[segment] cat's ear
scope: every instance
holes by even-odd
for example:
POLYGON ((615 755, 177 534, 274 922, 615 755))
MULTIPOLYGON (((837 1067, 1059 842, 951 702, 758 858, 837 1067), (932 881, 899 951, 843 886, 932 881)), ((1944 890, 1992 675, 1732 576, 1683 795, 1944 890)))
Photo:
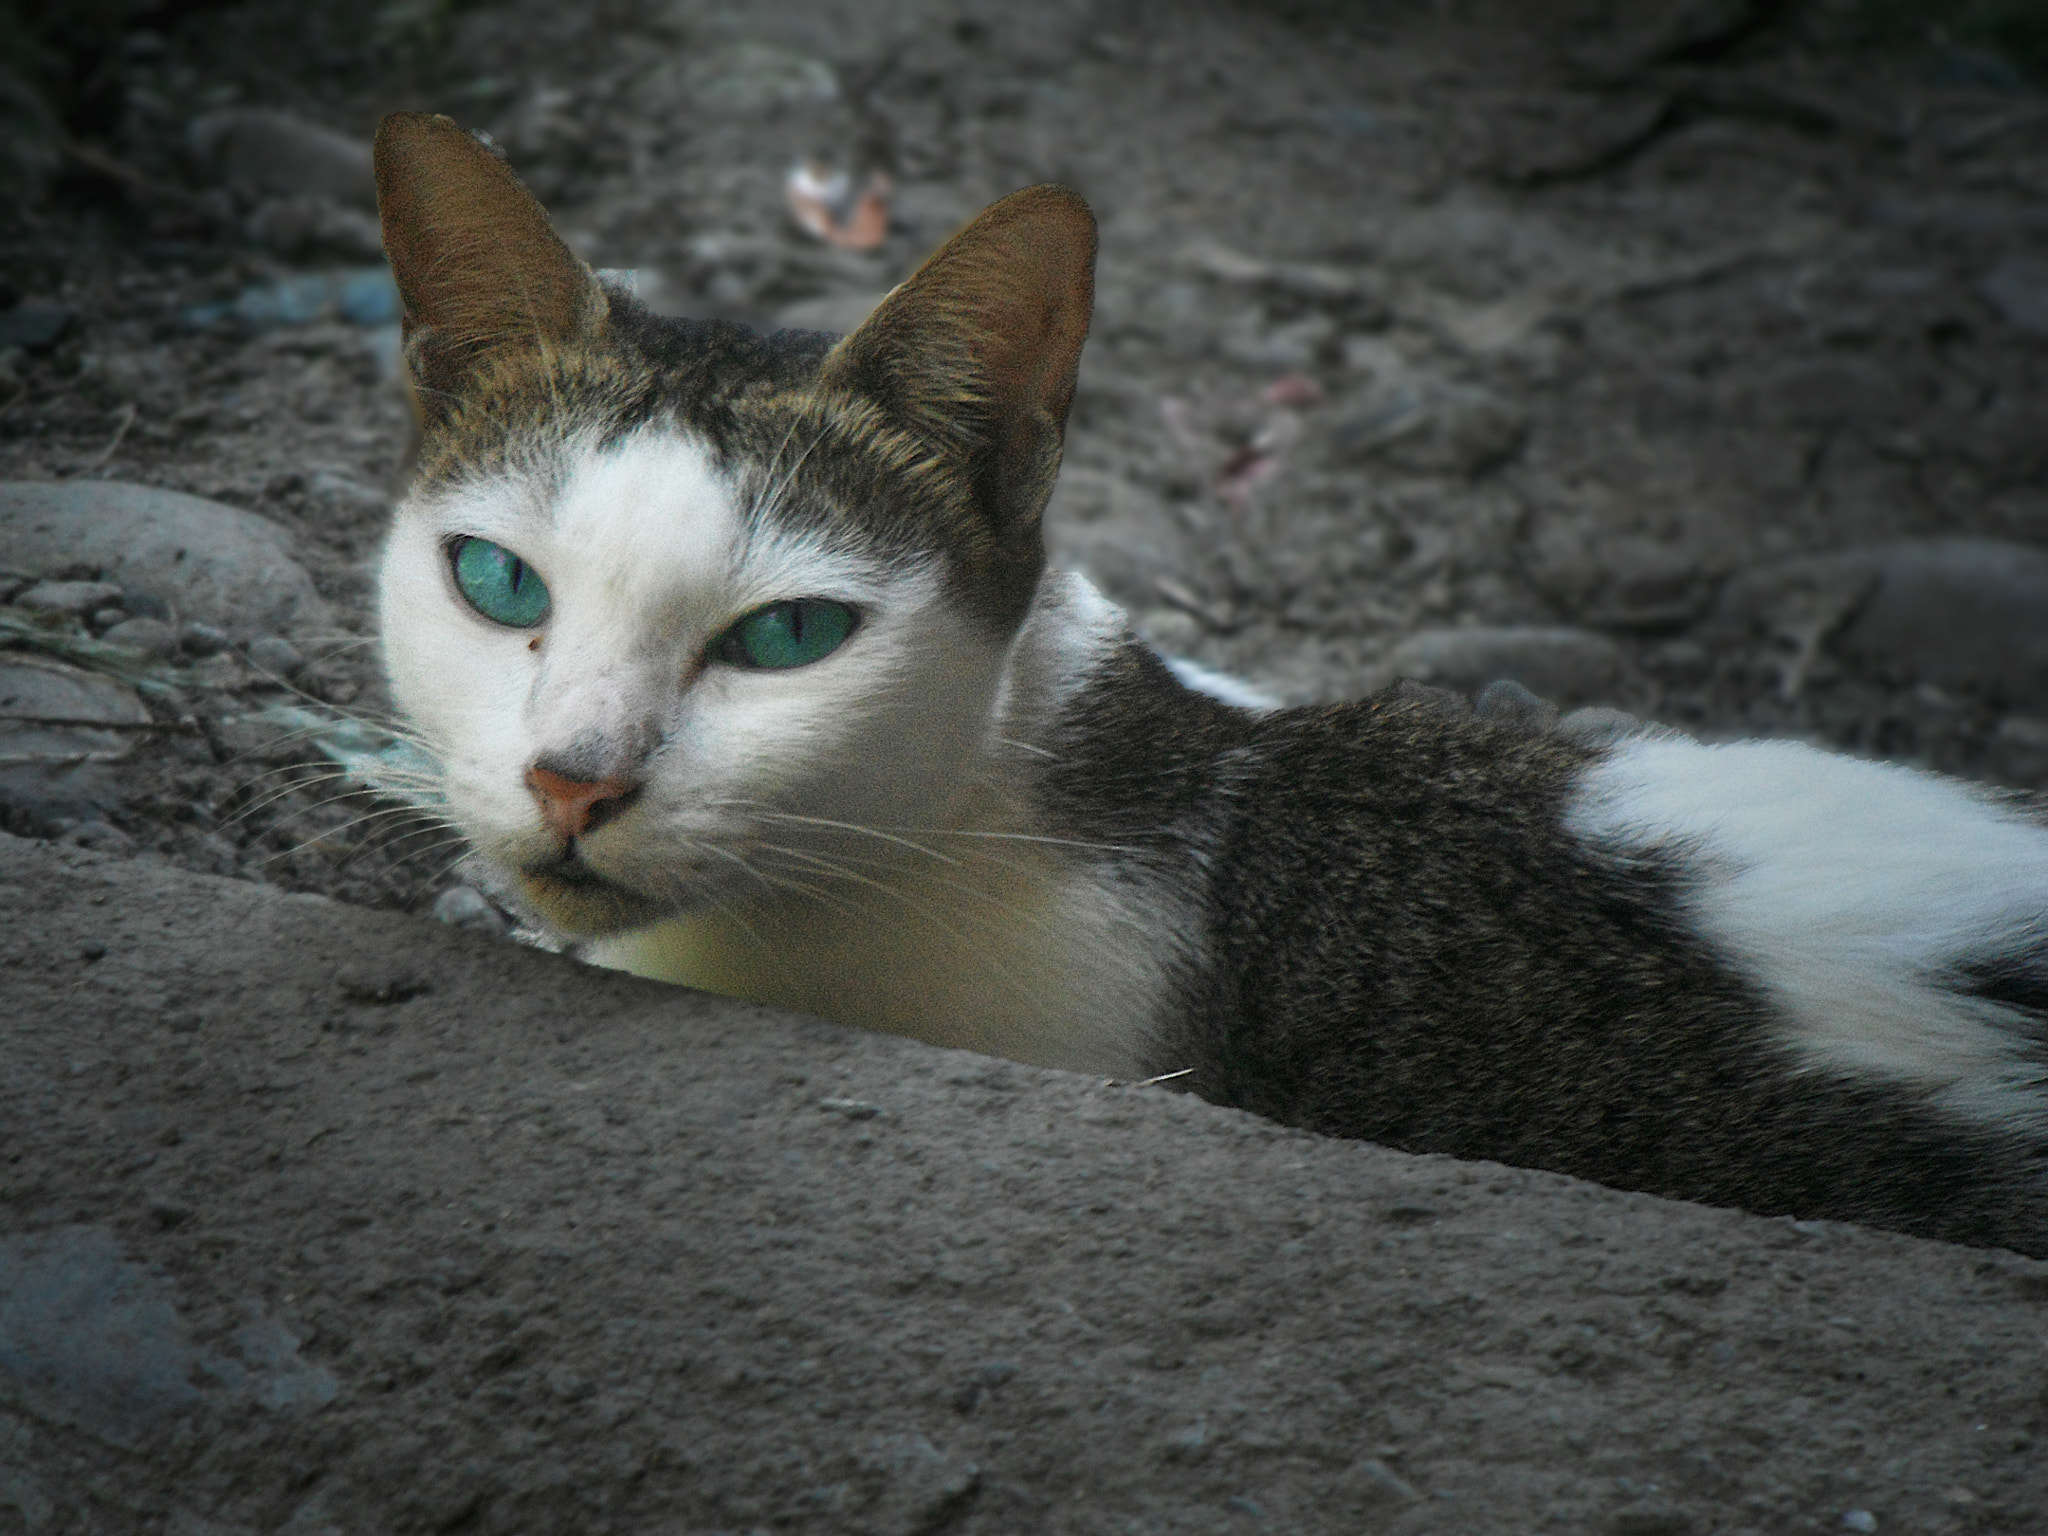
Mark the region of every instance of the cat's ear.
POLYGON ((455 390, 487 360, 523 351, 543 351, 592 333, 603 325, 607 300, 593 277, 556 234, 545 211, 502 160, 446 116, 405 111, 384 117, 375 139, 374 166, 384 245, 402 298, 408 354, 425 390, 455 390))
POLYGON ((1060 462, 1065 424, 1092 310, 1096 225, 1086 202, 1065 186, 1041 185, 1012 194, 985 210, 890 295, 858 330, 841 342, 823 366, 826 383, 862 394, 962 463, 978 509, 989 522, 1008 565, 1043 563, 1040 519, 1060 462))

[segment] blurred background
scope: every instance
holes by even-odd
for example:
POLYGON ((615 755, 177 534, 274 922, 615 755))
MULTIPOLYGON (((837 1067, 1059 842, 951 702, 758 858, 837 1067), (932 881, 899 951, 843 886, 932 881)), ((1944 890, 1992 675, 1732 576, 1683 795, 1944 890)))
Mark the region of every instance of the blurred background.
POLYGON ((1038 180, 1078 187, 1103 221, 1099 305, 1050 526, 1056 561, 1093 576, 1153 642, 1297 701, 1353 696, 1403 674, 1470 691, 1507 676, 1560 705, 1613 704, 1706 735, 1791 734, 2018 787, 2048 780, 2048 0, 1392 0, 803 3, 102 0, 6 3, 0 23, 0 829, 71 840, 490 924, 494 915, 449 897, 448 851, 429 827, 342 791, 387 739, 335 721, 379 712, 369 569, 410 445, 393 299, 378 253, 366 146, 383 111, 429 107, 489 133, 592 265, 628 269, 657 309, 842 331, 986 201, 1038 180))

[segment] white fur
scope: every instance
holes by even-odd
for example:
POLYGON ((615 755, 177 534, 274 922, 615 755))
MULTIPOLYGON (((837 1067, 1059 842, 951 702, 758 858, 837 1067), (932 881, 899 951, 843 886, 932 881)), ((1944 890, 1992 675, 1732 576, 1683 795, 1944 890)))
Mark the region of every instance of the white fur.
POLYGON ((2048 1126, 2039 1044, 2028 1040, 2025 1014, 1946 985, 1959 963, 2038 950, 2048 939, 2048 830, 1951 780, 1777 741, 1705 746, 1679 737, 1626 741, 1588 771, 1569 815, 1570 830, 1596 848, 1629 857, 1658 851, 1675 856, 1697 879, 1686 899, 1705 937, 1777 1002, 1787 1020, 1785 1042, 1810 1068, 1922 1088, 1949 1111, 1988 1125, 2036 1132, 2048 1126))
POLYGON ((1163 997, 1177 917, 1115 875, 1113 852, 1058 844, 1027 824, 1005 785, 1043 723, 1123 628, 1123 616, 1082 583, 1054 578, 1014 646, 999 645, 946 603, 936 569, 882 565, 847 544, 755 526, 703 447, 674 426, 653 425, 611 446, 575 441, 529 473, 406 502, 385 551, 380 602, 395 701, 444 766, 447 812, 511 891, 600 962, 880 1028, 1051 1065, 1118 1073, 1135 1067, 1163 997), (582 860, 651 919, 631 932, 524 872, 557 851, 524 780, 536 757, 590 736, 656 741, 639 801, 577 842, 582 860), (864 619, 841 650, 807 667, 765 672, 705 662, 707 645, 739 616, 770 601, 823 596, 855 604, 864 619), (506 630, 474 614, 455 591, 445 550, 461 534, 487 538, 518 553, 547 583, 553 607, 539 631, 506 630))
POLYGON ((1266 713, 1280 708, 1280 701, 1256 686, 1232 675, 1186 658, 1161 655, 1165 665, 1183 685, 1234 707, 1266 713))

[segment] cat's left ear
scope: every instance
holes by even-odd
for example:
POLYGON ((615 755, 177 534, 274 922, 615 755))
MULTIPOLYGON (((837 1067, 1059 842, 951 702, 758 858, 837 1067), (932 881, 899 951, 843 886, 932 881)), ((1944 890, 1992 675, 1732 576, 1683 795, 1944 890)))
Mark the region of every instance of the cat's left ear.
POLYGON ((1040 185, 1012 194, 985 210, 888 297, 859 329, 840 343, 824 365, 824 382, 864 395, 961 465, 986 532, 995 535, 993 580, 1024 588, 1018 600, 1026 602, 1044 561, 1040 520, 1061 460, 1064 429, 1092 311, 1096 224, 1084 199, 1064 186, 1040 185))
POLYGON ((384 244, 403 302, 408 353, 424 395, 460 393, 463 385, 495 358, 545 350, 597 332, 607 315, 607 299, 590 272, 557 236, 544 209, 502 160, 446 116, 408 111, 389 115, 381 122, 374 145, 374 167, 384 244))

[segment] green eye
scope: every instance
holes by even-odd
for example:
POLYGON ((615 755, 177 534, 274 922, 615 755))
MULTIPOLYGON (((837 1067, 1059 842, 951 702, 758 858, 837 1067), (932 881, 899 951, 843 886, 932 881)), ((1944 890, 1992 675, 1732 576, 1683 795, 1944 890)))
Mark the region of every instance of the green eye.
POLYGON ((550 600, 546 586, 536 572, 519 557, 498 544, 477 538, 463 538, 453 547, 452 560, 456 583, 464 599, 480 614, 497 623, 516 628, 532 628, 549 614, 550 600))
POLYGON ((851 635, 859 620, 854 608, 825 599, 803 599, 770 604, 738 620, 710 647, 713 659, 751 669, 786 669, 810 665, 836 650, 851 635))

